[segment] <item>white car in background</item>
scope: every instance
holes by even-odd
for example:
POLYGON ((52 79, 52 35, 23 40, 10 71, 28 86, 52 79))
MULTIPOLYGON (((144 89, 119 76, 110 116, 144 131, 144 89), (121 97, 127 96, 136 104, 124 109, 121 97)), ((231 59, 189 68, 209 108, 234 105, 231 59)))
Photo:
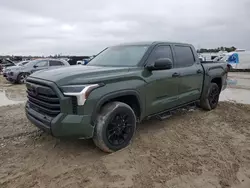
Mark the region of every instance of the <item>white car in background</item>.
POLYGON ((76 65, 83 65, 84 64, 82 60, 78 60, 76 63, 76 65))
POLYGON ((29 62, 30 61, 22 61, 17 63, 13 66, 5 67, 3 67, 2 72, 4 77, 6 77, 6 70, 10 69, 10 68, 19 66, 23 66, 29 62))
POLYGON ((250 51, 236 51, 228 53, 224 56, 224 57, 219 60, 222 61, 227 62, 228 66, 229 64, 230 69, 250 69, 250 51))

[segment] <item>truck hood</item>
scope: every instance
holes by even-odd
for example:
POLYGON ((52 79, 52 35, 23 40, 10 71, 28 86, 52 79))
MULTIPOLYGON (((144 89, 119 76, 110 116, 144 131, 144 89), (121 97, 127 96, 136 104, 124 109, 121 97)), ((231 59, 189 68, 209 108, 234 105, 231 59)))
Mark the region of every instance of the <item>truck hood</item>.
POLYGON ((129 73, 129 67, 108 67, 88 66, 78 65, 74 65, 69 67, 65 67, 37 72, 33 73, 30 77, 46 80, 51 81, 55 83, 59 86, 65 85, 82 84, 98 83, 107 81, 111 79, 122 79, 122 75, 130 74, 129 73))

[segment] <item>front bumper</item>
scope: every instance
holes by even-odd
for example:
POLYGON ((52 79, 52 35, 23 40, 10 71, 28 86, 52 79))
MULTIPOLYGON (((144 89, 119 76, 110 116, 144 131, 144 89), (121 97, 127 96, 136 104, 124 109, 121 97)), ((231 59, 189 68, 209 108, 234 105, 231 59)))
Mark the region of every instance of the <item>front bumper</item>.
POLYGON ((7 81, 11 82, 15 82, 16 81, 12 78, 7 76, 5 77, 7 81))
POLYGON ((14 73, 10 74, 12 73, 9 72, 5 73, 5 75, 6 80, 7 80, 11 82, 15 82, 17 79, 17 75, 14 73))
POLYGON ((45 117, 31 108, 30 108, 28 104, 26 104, 26 115, 30 122, 36 126, 40 129, 43 130, 48 133, 55 137, 67 137, 82 138, 86 139, 88 138, 92 138, 93 136, 94 127, 91 124, 91 116, 85 115, 77 115, 65 114, 61 113, 57 116, 51 121, 47 121, 45 117))
POLYGON ((72 97, 65 97, 62 93, 54 83, 40 80, 39 81, 33 78, 28 77, 27 82, 36 83, 40 83, 49 87, 54 90, 58 97, 60 101, 60 113, 54 117, 50 117, 36 109, 32 103, 28 100, 25 107, 26 115, 30 122, 39 128, 52 135, 56 137, 66 137, 83 138, 85 139, 93 137, 94 127, 91 119, 91 115, 86 115, 83 113, 73 114, 72 97))

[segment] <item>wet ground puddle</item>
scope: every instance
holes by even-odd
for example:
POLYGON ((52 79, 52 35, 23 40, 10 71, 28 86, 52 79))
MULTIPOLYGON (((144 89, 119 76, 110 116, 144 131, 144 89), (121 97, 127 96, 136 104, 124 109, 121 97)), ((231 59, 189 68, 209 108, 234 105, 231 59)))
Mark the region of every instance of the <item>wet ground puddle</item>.
POLYGON ((26 94, 26 90, 24 89, 18 89, 4 88, 0 88, 0 106, 12 105, 15 104, 24 103, 27 99, 26 94))

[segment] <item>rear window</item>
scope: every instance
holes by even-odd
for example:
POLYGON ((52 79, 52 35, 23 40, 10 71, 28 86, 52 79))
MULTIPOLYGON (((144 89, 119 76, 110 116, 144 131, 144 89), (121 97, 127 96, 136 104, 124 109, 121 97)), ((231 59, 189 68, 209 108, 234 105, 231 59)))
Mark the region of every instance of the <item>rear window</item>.
POLYGON ((189 46, 175 46, 174 50, 175 48, 176 60, 175 67, 179 68, 181 67, 185 67, 192 66, 194 64, 195 60, 192 50, 189 46))
POLYGON ((64 65, 61 61, 53 60, 50 61, 50 66, 60 66, 64 65))

